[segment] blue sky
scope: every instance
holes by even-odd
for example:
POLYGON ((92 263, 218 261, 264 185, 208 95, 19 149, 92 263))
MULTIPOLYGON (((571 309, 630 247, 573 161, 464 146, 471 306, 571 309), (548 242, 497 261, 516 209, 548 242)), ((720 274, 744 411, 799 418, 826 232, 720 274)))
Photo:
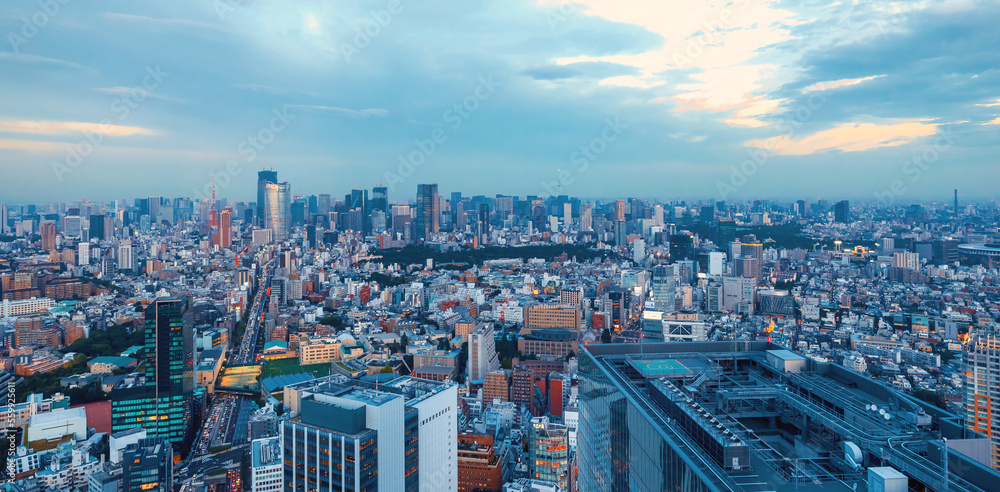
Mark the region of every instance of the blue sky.
POLYGON ((419 182, 438 182, 442 193, 542 195, 560 193, 593 198, 636 196, 664 199, 817 198, 890 199, 896 203, 949 197, 953 187, 964 197, 995 197, 1000 118, 1000 5, 983 1, 793 1, 541 0, 294 2, 235 0, 148 2, 55 0, 47 13, 36 1, 4 1, 0 13, 0 199, 11 203, 101 200, 141 196, 201 196, 216 176, 220 195, 237 201, 254 199, 256 170, 272 166, 297 194, 344 194, 354 187, 390 186, 391 201, 411 199, 419 182))

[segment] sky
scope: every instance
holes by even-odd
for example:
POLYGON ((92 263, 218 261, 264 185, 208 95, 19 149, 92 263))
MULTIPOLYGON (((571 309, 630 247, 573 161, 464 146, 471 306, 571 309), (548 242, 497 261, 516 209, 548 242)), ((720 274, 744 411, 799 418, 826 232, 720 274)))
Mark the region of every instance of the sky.
POLYGON ((418 183, 438 183, 440 193, 538 195, 565 194, 587 198, 642 197, 661 199, 736 200, 752 198, 877 200, 895 204, 949 198, 956 187, 962 197, 996 198, 1000 137, 1000 4, 994 1, 738 0, 728 2, 664 0, 388 0, 334 1, 176 0, 169 2, 13 0, 0 7, 0 201, 17 204, 119 199, 146 196, 210 196, 213 179, 220 198, 255 200, 257 170, 274 168, 295 194, 342 196, 353 188, 389 187, 390 201, 413 200, 418 183))

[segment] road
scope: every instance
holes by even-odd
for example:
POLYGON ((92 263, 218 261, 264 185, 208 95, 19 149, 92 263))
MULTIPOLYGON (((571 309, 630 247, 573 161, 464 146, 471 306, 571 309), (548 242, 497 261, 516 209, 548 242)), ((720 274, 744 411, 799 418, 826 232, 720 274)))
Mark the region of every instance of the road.
MULTIPOLYGON (((193 444, 193 450, 188 460, 178 466, 175 476, 177 484, 187 482, 207 471, 231 463, 239 464, 243 454, 248 451, 248 423, 251 412, 252 401, 249 397, 229 394, 216 394, 193 444), (211 448, 224 445, 231 445, 231 449, 211 454, 211 448)), ((257 361, 259 335, 262 329, 269 302, 270 285, 274 272, 274 259, 265 264, 257 285, 257 292, 250 309, 244 334, 239 346, 230 354, 229 363, 234 364, 251 364, 257 361)))

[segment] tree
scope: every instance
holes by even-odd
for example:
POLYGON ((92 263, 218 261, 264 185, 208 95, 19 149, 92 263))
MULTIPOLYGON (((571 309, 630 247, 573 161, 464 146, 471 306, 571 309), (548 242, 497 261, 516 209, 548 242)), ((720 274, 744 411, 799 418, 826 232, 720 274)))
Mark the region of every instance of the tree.
POLYGON ((608 328, 604 328, 604 329, 601 336, 601 342, 604 343, 611 343, 612 339, 610 331, 608 328))
POLYGON ((405 333, 401 335, 400 340, 400 350, 401 354, 406 352, 406 348, 408 345, 408 338, 406 334, 405 333))
POLYGON ((576 357, 576 355, 575 351, 570 350, 567 354, 565 358, 566 361, 568 362, 571 358, 576 357))
POLYGON ((447 338, 445 337, 441 337, 443 338, 439 339, 438 348, 439 350, 448 351, 451 349, 450 344, 447 338))

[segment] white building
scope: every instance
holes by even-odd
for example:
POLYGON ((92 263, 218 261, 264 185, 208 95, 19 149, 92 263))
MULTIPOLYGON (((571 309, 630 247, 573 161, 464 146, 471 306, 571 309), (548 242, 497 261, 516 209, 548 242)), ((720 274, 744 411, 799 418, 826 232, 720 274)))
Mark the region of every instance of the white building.
POLYGON ((33 297, 29 299, 12 301, 6 299, 0 302, 0 318, 10 317, 46 312, 55 304, 55 300, 48 298, 37 298, 33 297))
POLYGON ((283 485, 283 466, 282 449, 279 437, 267 437, 252 441, 251 446, 252 457, 251 464, 251 492, 277 492, 282 490, 283 485))
POLYGON ((80 266, 84 266, 89 265, 90 257, 90 242, 79 242, 78 247, 77 264, 80 266))
POLYGON ((84 407, 78 407, 31 415, 27 428, 26 442, 31 442, 39 440, 55 440, 67 435, 73 435, 76 440, 81 441, 87 439, 87 419, 84 407))

